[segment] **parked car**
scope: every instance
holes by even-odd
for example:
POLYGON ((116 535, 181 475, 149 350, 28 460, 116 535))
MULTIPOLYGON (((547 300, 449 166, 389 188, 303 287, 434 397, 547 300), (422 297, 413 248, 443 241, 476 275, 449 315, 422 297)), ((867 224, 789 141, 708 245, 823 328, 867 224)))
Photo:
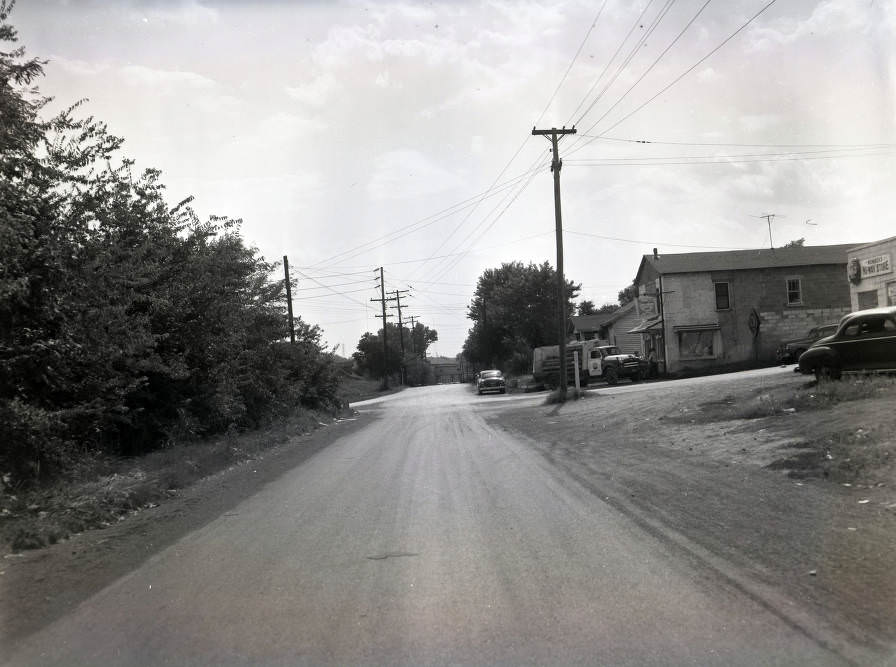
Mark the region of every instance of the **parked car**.
POLYGON ((503 394, 506 392, 506 382, 501 370, 485 370, 478 373, 477 386, 478 394, 481 395, 486 392, 493 391, 503 394))
POLYGON ((802 353, 806 351, 812 344, 821 338, 829 336, 835 333, 839 325, 836 323, 812 328, 804 337, 794 340, 784 342, 778 348, 776 352, 776 358, 779 363, 792 363, 797 361, 802 353))
POLYGON ((896 306, 854 312, 842 318, 834 334, 816 341, 799 357, 799 368, 801 373, 814 373, 817 379, 827 378, 838 379, 843 372, 859 371, 872 372, 896 372, 896 306))

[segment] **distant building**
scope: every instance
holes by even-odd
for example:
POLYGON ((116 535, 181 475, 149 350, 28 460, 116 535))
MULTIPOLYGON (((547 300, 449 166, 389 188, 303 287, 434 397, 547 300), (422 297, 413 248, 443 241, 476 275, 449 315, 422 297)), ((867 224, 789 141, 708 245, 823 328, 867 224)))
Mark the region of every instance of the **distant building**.
POLYGON ((453 383, 461 381, 460 376, 460 369, 457 359, 442 357, 428 357, 426 360, 432 368, 434 376, 434 382, 438 384, 453 383))
POLYGON ((610 318, 603 324, 601 338, 606 340, 612 345, 616 345, 622 352, 644 354, 645 350, 643 338, 639 333, 631 333, 632 329, 638 325, 643 318, 656 314, 656 308, 643 313, 640 307, 639 300, 635 299, 622 306, 612 313, 610 318))
POLYGON ((775 362, 775 349, 782 341, 804 335, 811 327, 836 322, 850 310, 850 290, 846 279, 847 253, 854 245, 833 245, 737 251, 709 252, 643 256, 636 277, 641 303, 655 303, 656 315, 644 317, 628 333, 642 335, 645 354, 654 353, 663 372, 709 371, 713 368, 775 362))
POLYGON ((570 326, 570 334, 576 340, 590 340, 602 338, 601 331, 608 320, 612 318, 616 311, 589 315, 573 316, 569 318, 570 326))
POLYGON ((896 256, 896 236, 883 240, 851 248, 848 253, 847 273, 849 284, 851 306, 853 310, 860 310, 882 306, 896 306, 896 275, 893 268, 893 261, 896 256))

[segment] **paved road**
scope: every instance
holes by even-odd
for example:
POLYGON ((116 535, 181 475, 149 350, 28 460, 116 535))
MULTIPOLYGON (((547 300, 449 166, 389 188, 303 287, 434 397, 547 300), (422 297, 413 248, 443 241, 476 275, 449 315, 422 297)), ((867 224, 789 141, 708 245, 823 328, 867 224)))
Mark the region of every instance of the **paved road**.
POLYGON ((172 545, 25 642, 12 664, 113 665, 178 664, 291 664, 576 663, 631 665, 842 664, 843 659, 757 602, 669 549, 504 432, 488 427, 481 411, 500 409, 500 398, 481 400, 466 387, 455 385, 412 390, 361 408, 372 423, 342 438, 229 512, 172 545))

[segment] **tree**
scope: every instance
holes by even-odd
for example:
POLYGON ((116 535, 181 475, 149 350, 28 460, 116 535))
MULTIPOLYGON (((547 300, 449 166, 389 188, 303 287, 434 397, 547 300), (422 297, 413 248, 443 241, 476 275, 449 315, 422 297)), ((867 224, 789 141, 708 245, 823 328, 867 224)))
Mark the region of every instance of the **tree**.
POLYGON ((793 240, 787 243, 783 247, 785 248, 804 247, 805 242, 805 238, 798 238, 800 239, 793 240))
MULTIPOLYGON (((415 357, 424 358, 429 345, 438 340, 437 331, 429 328, 419 322, 411 329, 403 326, 400 331, 397 324, 387 323, 388 365, 385 372, 390 376, 400 373, 403 360, 406 367, 415 357), (404 340, 404 358, 402 352, 400 334, 404 340)), ((366 331, 358 342, 357 351, 352 354, 359 371, 371 377, 383 377, 383 345, 382 340, 383 330, 381 329, 375 334, 366 331)))
MULTIPOLYGON (((301 405, 324 407, 338 402, 332 356, 321 348, 320 330, 297 320, 298 343, 293 346, 281 343, 287 327, 284 288, 274 265, 267 262, 239 235, 239 221, 220 217, 200 222, 186 200, 173 207, 166 202, 158 170, 132 175, 133 162, 118 155, 123 142, 92 117, 76 118, 78 104, 47 121, 38 117, 46 102, 32 85, 42 72, 40 60, 25 59, 23 48, 0 52, 0 301, 0 470, 11 473, 17 483, 27 483, 71 466, 81 456, 102 449, 112 453, 138 454, 175 439, 258 425, 265 419, 301 405)), ((0 0, 0 42, 16 42, 16 32, 6 21, 12 3, 0 0)))
POLYGON ((430 329, 421 323, 417 322, 412 329, 406 331, 406 339, 410 339, 412 344, 411 351, 422 358, 425 358, 428 349, 430 345, 438 340, 438 334, 436 330, 430 329))
POLYGON ((589 300, 583 300, 577 304, 576 309, 576 315, 581 316, 592 315, 596 313, 596 310, 594 302, 589 300))
MULTIPOLYGON (((468 317, 474 323, 464 344, 464 356, 475 366, 499 367, 512 372, 522 373, 529 369, 532 348, 557 343, 559 305, 557 295, 557 273, 548 263, 525 265, 519 262, 504 263, 498 269, 487 269, 479 278, 473 300, 468 307, 468 317)), ((572 302, 582 286, 567 280, 566 290, 567 312, 574 312, 572 302)))
POLYGON ((638 297, 639 291, 637 283, 634 282, 622 290, 618 293, 619 306, 623 306, 632 301, 638 297))

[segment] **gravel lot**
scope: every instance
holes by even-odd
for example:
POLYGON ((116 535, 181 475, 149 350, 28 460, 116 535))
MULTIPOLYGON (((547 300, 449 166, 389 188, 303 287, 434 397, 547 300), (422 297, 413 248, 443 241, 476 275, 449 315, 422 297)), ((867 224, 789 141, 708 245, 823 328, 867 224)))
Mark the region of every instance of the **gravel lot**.
POLYGON ((560 406, 507 403, 489 417, 491 422, 525 439, 547 459, 648 530, 667 540, 670 549, 683 549, 762 598, 782 593, 807 603, 852 641, 884 648, 896 641, 896 573, 892 570, 896 549, 896 481, 894 477, 896 384, 890 379, 854 378, 826 387, 797 374, 780 372, 769 375, 738 374, 695 382, 666 382, 589 390, 586 398, 560 406))

